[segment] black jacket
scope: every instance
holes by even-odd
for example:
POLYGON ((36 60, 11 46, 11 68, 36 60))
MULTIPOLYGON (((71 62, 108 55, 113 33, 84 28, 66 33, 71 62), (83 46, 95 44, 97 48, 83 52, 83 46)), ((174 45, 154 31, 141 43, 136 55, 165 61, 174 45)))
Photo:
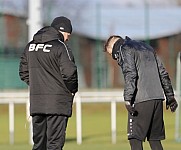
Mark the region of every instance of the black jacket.
POLYGON ((128 37, 127 36, 123 44, 118 48, 115 54, 115 58, 117 59, 119 65, 121 66, 125 81, 124 96, 124 100, 126 101, 130 101, 130 99, 133 103, 137 103, 150 100, 157 99, 165 99, 163 94, 164 92, 167 99, 168 100, 169 100, 173 98, 174 94, 170 79, 168 74, 163 65, 157 56, 153 48, 144 42, 132 40, 128 37))
POLYGON ((71 116, 72 112, 73 95, 78 91, 78 85, 77 68, 75 64, 73 55, 71 51, 63 41, 63 36, 56 30, 52 27, 44 27, 37 32, 34 36, 32 42, 28 43, 21 57, 19 71, 20 78, 30 86, 30 115, 39 114, 53 114, 71 116))

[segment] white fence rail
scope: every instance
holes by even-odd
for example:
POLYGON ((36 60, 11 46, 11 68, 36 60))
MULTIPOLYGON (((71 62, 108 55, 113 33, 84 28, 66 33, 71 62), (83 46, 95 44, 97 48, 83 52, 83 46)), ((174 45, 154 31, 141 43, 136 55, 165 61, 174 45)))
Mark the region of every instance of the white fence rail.
MULTIPOLYGON (((0 104, 8 104, 9 106, 9 139, 10 144, 14 144, 14 104, 26 104, 26 107, 27 109, 29 105, 28 100, 29 95, 28 92, 1 92, 0 95, 0 104)), ((27 116, 29 116, 29 112, 27 110, 27 116)))
POLYGON ((76 120, 77 138, 77 144, 81 144, 82 142, 82 121, 81 104, 84 103, 101 103, 106 102, 111 103, 111 124, 112 142, 113 144, 116 143, 116 102, 123 102, 123 91, 117 90, 119 91, 97 91, 81 92, 77 93, 75 98, 76 108, 76 120))
MULTIPOLYGON (((78 92, 75 97, 74 102, 76 106, 76 124, 77 140, 77 144, 81 144, 82 142, 82 112, 81 114, 82 103, 102 103, 104 102, 111 103, 111 125, 112 139, 112 143, 116 143, 116 103, 118 102, 122 102, 123 100, 123 92, 119 90, 115 91, 94 91, 82 92, 78 92)), ((27 112, 27 119, 29 115, 29 94, 26 90, 25 92, 1 92, 0 95, 0 104, 8 104, 9 106, 9 134, 10 144, 14 144, 14 104, 26 104, 27 112)), ((31 118, 30 121, 30 137, 29 141, 31 145, 32 143, 32 133, 31 118)))

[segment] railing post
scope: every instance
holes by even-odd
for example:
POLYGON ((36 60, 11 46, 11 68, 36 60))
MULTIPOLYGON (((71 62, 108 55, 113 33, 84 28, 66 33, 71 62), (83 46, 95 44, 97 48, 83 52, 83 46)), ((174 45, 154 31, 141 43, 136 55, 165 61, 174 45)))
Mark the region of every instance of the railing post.
POLYGON ((33 145, 33 132, 32 129, 33 131, 32 124, 32 117, 30 115, 30 111, 29 110, 30 104, 28 100, 26 103, 26 114, 27 120, 29 124, 29 144, 32 145, 33 145))
POLYGON ((179 141, 180 143, 181 139, 181 131, 180 133, 181 125, 180 123, 181 121, 180 122, 181 118, 180 120, 181 115, 180 117, 181 111, 180 107, 181 101, 181 64, 180 60, 181 62, 180 58, 181 52, 179 52, 177 58, 177 63, 176 78, 176 96, 178 103, 178 107, 176 111, 175 126, 175 137, 176 141, 179 141))
POLYGON ((114 100, 112 101, 111 102, 111 124, 112 138, 112 143, 115 144, 116 142, 116 101, 114 100))
POLYGON ((80 95, 77 94, 76 97, 75 101, 76 99, 75 103, 76 101, 76 123, 77 137, 77 144, 81 144, 82 142, 82 122, 81 107, 81 100, 80 95))
POLYGON ((10 144, 14 144, 14 104, 15 103, 11 102, 9 104, 9 131, 10 133, 9 134, 10 144))

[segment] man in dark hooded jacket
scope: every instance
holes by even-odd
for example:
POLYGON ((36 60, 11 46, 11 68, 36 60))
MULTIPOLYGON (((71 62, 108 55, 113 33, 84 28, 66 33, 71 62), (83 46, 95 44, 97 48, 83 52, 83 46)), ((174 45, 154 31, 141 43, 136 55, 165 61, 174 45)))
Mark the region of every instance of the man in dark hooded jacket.
POLYGON ((105 45, 105 51, 112 55, 113 59, 117 60, 118 64, 121 66, 124 77, 125 82, 124 95, 125 105, 128 112, 128 139, 131 146, 131 150, 143 150, 142 142, 147 138, 148 141, 152 150, 164 150, 160 141, 165 139, 165 134, 163 116, 163 101, 166 97, 166 108, 171 110, 173 112, 175 111, 178 105, 174 97, 174 93, 169 76, 163 65, 160 60, 157 56, 154 49, 149 45, 143 42, 139 41, 132 40, 127 36, 124 40, 121 36, 113 35, 108 38, 105 45), (164 98, 163 92, 166 96, 164 98))
POLYGON ((62 16, 54 19, 51 25, 43 28, 38 31, 34 36, 32 41, 28 43, 21 57, 20 64, 19 73, 21 80, 25 82, 29 85, 30 89, 30 115, 32 116, 33 130, 33 150, 62 150, 65 140, 65 133, 67 125, 68 117, 71 117, 72 113, 72 109, 73 99, 75 94, 78 90, 78 83, 77 68, 75 64, 73 55, 70 49, 66 43, 72 31, 72 27, 71 22, 68 18, 62 16))

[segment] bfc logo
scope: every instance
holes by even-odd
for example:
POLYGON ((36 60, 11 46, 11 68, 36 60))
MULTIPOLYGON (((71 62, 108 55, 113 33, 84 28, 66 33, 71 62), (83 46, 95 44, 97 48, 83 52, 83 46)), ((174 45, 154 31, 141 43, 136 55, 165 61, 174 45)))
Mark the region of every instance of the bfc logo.
POLYGON ((37 51, 41 49, 44 51, 42 52, 50 52, 50 49, 48 48, 52 47, 52 45, 46 44, 30 44, 29 49, 29 51, 37 51))

